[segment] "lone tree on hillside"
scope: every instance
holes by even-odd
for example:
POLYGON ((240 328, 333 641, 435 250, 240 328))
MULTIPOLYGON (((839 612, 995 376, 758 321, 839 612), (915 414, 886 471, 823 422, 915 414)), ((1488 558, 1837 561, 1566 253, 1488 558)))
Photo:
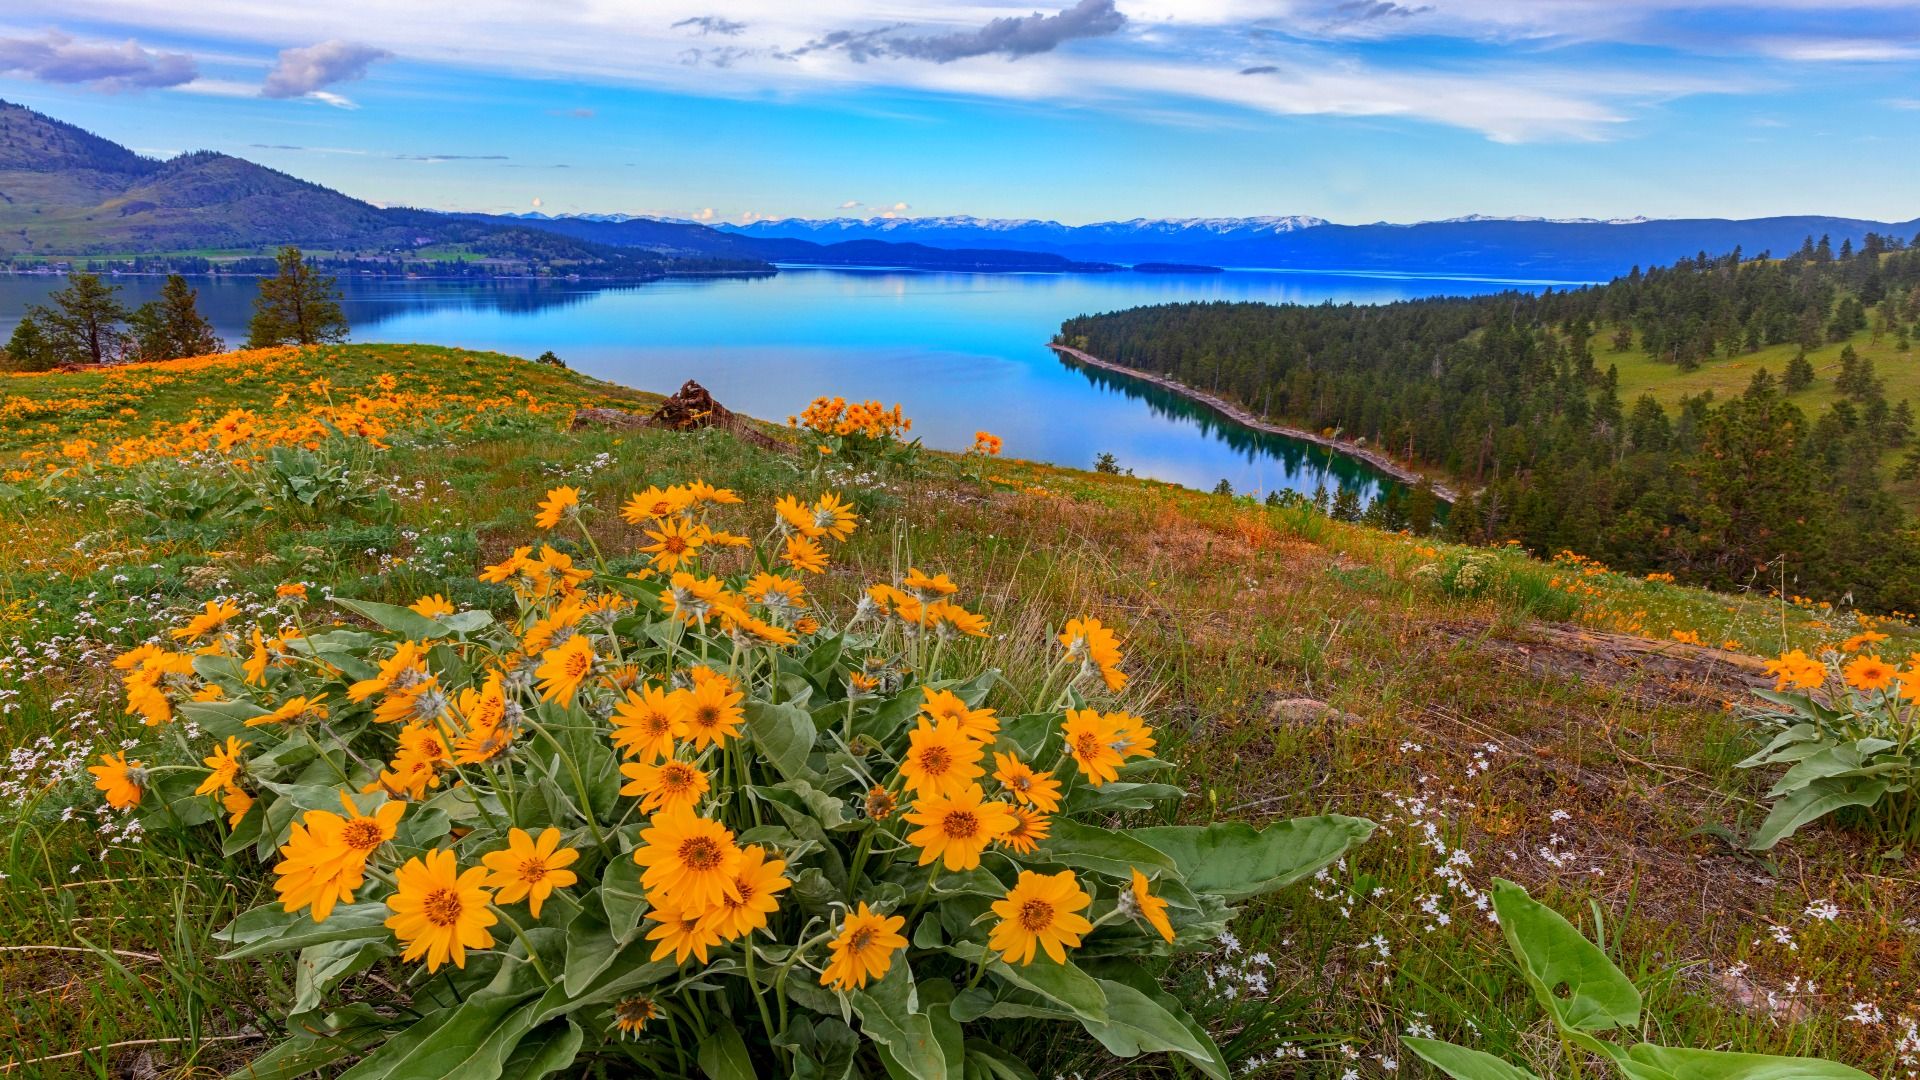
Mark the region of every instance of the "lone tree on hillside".
POLYGON ((116 359, 127 341, 122 326, 128 318, 127 309, 116 300, 117 287, 105 285, 96 274, 84 273, 69 274, 67 287, 49 295, 50 304, 29 306, 6 349, 9 366, 17 370, 47 370, 62 364, 96 364, 116 359))
POLYGON ((222 351, 224 344, 197 307, 197 293, 181 275, 168 275, 160 299, 146 303, 135 310, 130 320, 132 342, 128 353, 132 358, 149 361, 204 355, 222 351))
POLYGON ((249 330, 248 346, 256 348, 287 344, 306 345, 344 340, 348 336, 349 326, 339 304, 340 295, 333 277, 319 275, 308 265, 297 247, 287 246, 279 249, 277 274, 260 282, 249 330))

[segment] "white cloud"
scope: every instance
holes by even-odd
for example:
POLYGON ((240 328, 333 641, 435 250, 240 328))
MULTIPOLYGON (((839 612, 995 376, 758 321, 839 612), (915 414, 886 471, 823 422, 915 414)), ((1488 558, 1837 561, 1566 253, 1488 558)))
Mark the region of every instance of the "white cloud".
POLYGON ((131 38, 120 42, 84 41, 54 29, 35 36, 0 37, 0 74, 12 74, 51 83, 86 85, 109 93, 181 86, 197 78, 195 59, 190 54, 150 50, 131 38))
POLYGON ((1892 62, 1920 58, 1920 46, 1874 39, 1765 38, 1752 43, 1761 53, 1781 59, 1803 62, 1892 62))
MULTIPOLYGON (((1399 0, 1394 13, 1368 18, 1348 0, 1114 0, 1119 30, 1010 59, 1006 52, 954 58, 944 64, 892 55, 852 58, 844 49, 795 50, 836 33, 862 34, 899 26, 894 36, 939 41, 1074 8, 1073 0, 850 0, 798 5, 788 0, 657 0, 638 18, 629 0, 571 0, 563 5, 532 5, 520 0, 470 0, 393 5, 382 0, 330 0, 326 5, 287 5, 277 0, 205 0, 161 7, 148 0, 10 0, 10 17, 32 15, 167 28, 172 32, 277 49, 289 40, 333 39, 292 54, 378 37, 354 48, 465 69, 752 99, 832 94, 855 106, 867 90, 894 89, 1122 110, 1134 115, 1181 117, 1210 104, 1272 115, 1384 118, 1465 129, 1499 141, 1607 138, 1648 104, 1688 94, 1752 90, 1760 75, 1716 73, 1717 58, 1763 47, 1728 37, 1691 50, 1699 64, 1673 63, 1674 57, 1621 61, 1616 70, 1596 72, 1591 56, 1575 60, 1553 46, 1600 40, 1659 44, 1673 37, 1698 5, 1688 0, 1565 0, 1528 4, 1497 0, 1399 0), (1374 47, 1379 36, 1418 33, 1521 46, 1471 67, 1430 67, 1415 54, 1374 47), (689 33, 702 19, 725 20, 731 60, 724 70, 683 63, 689 33), (1274 67, 1266 76, 1237 76, 1239 68, 1274 67)), ((1754 8, 1812 17, 1826 0, 1765 0, 1754 8)), ((1850 0, 1859 10, 1891 10, 1907 0, 1850 0)))
MULTIPOLYGON (((261 90, 261 95, 272 98, 314 96, 329 100, 322 93, 325 87, 338 83, 363 78, 370 64, 393 55, 383 49, 343 39, 334 39, 306 47, 282 49, 261 90)), ((346 100, 330 94, 330 105, 346 100)))
POLYGON ((847 200, 839 205, 839 209, 844 210, 853 209, 858 207, 862 204, 857 200, 847 200))
POLYGON ((714 220, 716 216, 716 211, 710 207, 706 207, 690 215, 693 220, 705 222, 714 220))

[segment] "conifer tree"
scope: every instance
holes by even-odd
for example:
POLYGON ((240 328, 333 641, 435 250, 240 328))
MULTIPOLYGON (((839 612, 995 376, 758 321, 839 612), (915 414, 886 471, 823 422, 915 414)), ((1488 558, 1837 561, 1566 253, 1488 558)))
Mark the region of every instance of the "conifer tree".
POLYGON ((340 295, 333 277, 319 275, 308 265, 297 247, 285 246, 277 254, 277 274, 261 280, 249 329, 248 347, 257 348, 286 344, 307 345, 344 340, 348 336, 349 326, 339 303, 340 295))
POLYGON ((153 361, 211 354, 222 351, 223 343, 197 307, 197 294, 179 274, 168 275, 160 300, 148 302, 135 310, 130 320, 132 342, 129 354, 140 360, 153 361))

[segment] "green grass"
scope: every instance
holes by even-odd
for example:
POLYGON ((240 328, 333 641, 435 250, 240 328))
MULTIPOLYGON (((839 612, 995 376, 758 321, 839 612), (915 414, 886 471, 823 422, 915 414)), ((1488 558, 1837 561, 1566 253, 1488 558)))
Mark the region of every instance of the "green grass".
MULTIPOLYGON (((1855 1000, 1908 1009, 1920 970, 1920 878, 1913 861, 1877 863, 1856 834, 1813 827, 1764 861, 1736 853, 1696 826, 1752 827, 1767 780, 1733 768, 1755 745, 1726 703, 1744 698, 1756 661, 1670 642, 1673 629, 1758 652, 1834 641, 1859 627, 1848 615, 1649 582, 1580 563, 1541 564, 1516 551, 1490 552, 1484 584, 1450 594, 1420 568, 1481 554, 1159 484, 1014 461, 986 466, 930 454, 917 472, 862 484, 813 476, 817 462, 748 447, 723 434, 560 429, 398 436, 367 467, 392 504, 315 517, 291 508, 190 522, 131 514, 108 475, 62 494, 0 502, 0 637, 27 644, 30 660, 0 659, 1 743, 13 748, 163 737, 124 718, 104 661, 217 592, 256 601, 289 579, 337 585, 342 594, 405 603, 428 591, 484 599, 473 572, 534 535, 533 504, 556 482, 583 488, 596 541, 610 554, 633 550, 638 536, 611 511, 629 490, 696 477, 735 488, 755 507, 784 492, 844 487, 867 520, 814 590, 838 607, 908 564, 952 573, 994 623, 994 636, 957 661, 1001 668, 1005 680, 988 704, 1019 711, 1044 677, 1049 626, 1091 614, 1121 629, 1136 679, 1129 703, 1155 722, 1191 796, 1170 812, 1181 820, 1276 818, 1327 811, 1371 816, 1385 827, 1341 869, 1244 911, 1234 925, 1244 951, 1176 965, 1165 976, 1240 1062, 1298 1049, 1275 1076, 1425 1076, 1396 1040, 1417 1027, 1527 1063, 1542 1076, 1570 1076, 1494 929, 1460 885, 1484 892, 1495 875, 1517 879, 1577 922, 1603 910, 1615 959, 1649 986, 1648 1036, 1676 1044, 1832 1055, 1875 1073, 1892 1071, 1894 1028, 1846 1022, 1855 1000), (1210 964, 1262 977, 1268 992, 1227 999, 1210 964), (1820 989, 1792 995, 1795 1022, 1764 1010, 1765 996, 1811 980, 1820 989), (1325 701, 1336 713, 1276 712, 1281 701, 1325 701), (1822 899, 1842 912, 1831 924, 1803 913, 1822 899), (1456 850, 1472 858, 1454 880, 1441 874, 1456 850)), ((23 801, 0 788, 0 992, 0 1065, 82 1050, 24 1073, 55 1077, 124 1075, 144 1052, 162 1076, 215 1075, 240 1065, 280 1032, 294 974, 286 963, 222 963, 210 932, 261 898, 263 866, 220 856, 212 839, 102 845, 90 789, 65 783, 23 801)), ((155 421, 257 406, 323 372, 340 388, 395 373, 402 389, 485 395, 523 385, 544 401, 640 406, 645 396, 505 358, 428 347, 352 346, 290 360, 247 378, 244 363, 208 366, 142 392, 119 438, 155 421)), ((1035 1041, 1014 1026, 1004 1036, 1043 1075, 1178 1075, 1162 1058, 1123 1071, 1086 1039, 1035 1041)), ((0 380, 0 398, 105 394, 107 375, 0 380)), ((0 471, 108 419, 112 411, 0 445, 0 471)), ((347 984, 345 997, 382 998, 379 967, 347 984)))

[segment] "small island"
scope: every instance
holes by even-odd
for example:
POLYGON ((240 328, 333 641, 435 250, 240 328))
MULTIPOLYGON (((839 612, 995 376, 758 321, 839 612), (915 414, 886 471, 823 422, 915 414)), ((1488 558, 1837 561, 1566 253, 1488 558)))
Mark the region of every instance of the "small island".
POLYGON ((1169 262, 1143 262, 1134 264, 1131 268, 1134 272, 1172 274, 1170 273, 1193 274, 1224 273, 1223 267, 1209 265, 1169 262))

